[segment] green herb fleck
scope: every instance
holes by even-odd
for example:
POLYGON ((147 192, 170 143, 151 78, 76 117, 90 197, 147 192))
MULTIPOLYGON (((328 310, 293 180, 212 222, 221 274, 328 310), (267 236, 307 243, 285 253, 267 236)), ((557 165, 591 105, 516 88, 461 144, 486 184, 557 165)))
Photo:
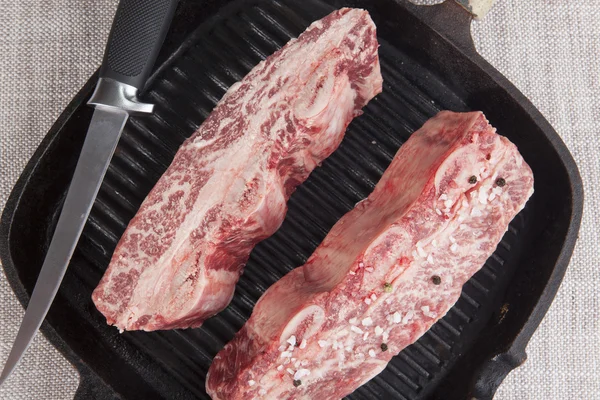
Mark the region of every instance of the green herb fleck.
POLYGON ((391 283, 386 282, 383 287, 385 293, 391 293, 393 291, 393 287, 391 283))
POLYGON ((506 182, 504 178, 498 178, 496 181, 496 185, 500 187, 502 187, 506 185, 506 182))
POLYGON ((473 184, 477 183, 477 177, 474 175, 470 177, 468 182, 471 184, 473 184))
POLYGON ((295 380, 294 379, 293 384, 295 387, 299 387, 302 383, 301 380, 295 380))
POLYGON ((434 285, 440 285, 441 283, 441 278, 439 276, 435 275, 431 277, 431 279, 434 285))
POLYGON ((386 343, 382 343, 381 346, 380 345, 382 351, 384 352, 388 350, 388 345, 386 343))

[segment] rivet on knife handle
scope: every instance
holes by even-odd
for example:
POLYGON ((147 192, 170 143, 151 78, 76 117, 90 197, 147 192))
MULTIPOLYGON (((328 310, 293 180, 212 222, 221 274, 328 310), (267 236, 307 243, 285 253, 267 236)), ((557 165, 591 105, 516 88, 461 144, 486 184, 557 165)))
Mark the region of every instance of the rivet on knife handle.
POLYGON ((137 99, 137 92, 142 89, 153 67, 155 61, 166 35, 177 6, 178 0, 121 0, 118 7, 109 37, 100 73, 100 79, 94 93, 88 103, 97 107, 101 106, 119 108, 130 113, 149 113, 153 111, 153 105, 140 103, 137 99))

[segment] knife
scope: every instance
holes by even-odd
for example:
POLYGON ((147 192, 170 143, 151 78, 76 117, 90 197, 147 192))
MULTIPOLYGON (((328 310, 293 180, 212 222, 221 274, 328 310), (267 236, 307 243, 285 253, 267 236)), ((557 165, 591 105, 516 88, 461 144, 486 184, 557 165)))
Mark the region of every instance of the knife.
POLYGON ((58 290, 89 214, 127 119, 131 115, 153 113, 153 105, 140 102, 137 96, 139 90, 143 89, 166 35, 179 0, 120 0, 106 47, 97 85, 88 103, 95 108, 75 171, 53 236, 16 339, 0 376, 0 386, 16 367, 41 325, 58 290))

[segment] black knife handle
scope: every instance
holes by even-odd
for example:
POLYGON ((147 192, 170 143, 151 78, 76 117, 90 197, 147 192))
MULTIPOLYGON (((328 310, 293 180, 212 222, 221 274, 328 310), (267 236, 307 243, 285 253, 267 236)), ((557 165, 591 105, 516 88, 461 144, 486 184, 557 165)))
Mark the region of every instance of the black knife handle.
POLYGON ((109 36, 100 73, 100 78, 109 78, 133 86, 138 89, 142 89, 150 73, 168 30, 177 6, 178 0, 120 0, 109 36))

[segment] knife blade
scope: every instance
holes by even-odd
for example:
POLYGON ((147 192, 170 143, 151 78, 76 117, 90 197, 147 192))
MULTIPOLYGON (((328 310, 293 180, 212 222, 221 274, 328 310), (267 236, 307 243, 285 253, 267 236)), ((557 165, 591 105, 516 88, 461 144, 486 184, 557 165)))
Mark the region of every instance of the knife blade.
POLYGON ((164 40, 179 0, 121 0, 116 11, 95 90, 88 103, 95 108, 63 207, 24 317, 11 350, 0 377, 0 386, 9 377, 30 345, 47 314, 59 288, 88 217, 126 122, 130 115, 153 112, 153 105, 138 101, 138 92, 145 84, 164 40))

